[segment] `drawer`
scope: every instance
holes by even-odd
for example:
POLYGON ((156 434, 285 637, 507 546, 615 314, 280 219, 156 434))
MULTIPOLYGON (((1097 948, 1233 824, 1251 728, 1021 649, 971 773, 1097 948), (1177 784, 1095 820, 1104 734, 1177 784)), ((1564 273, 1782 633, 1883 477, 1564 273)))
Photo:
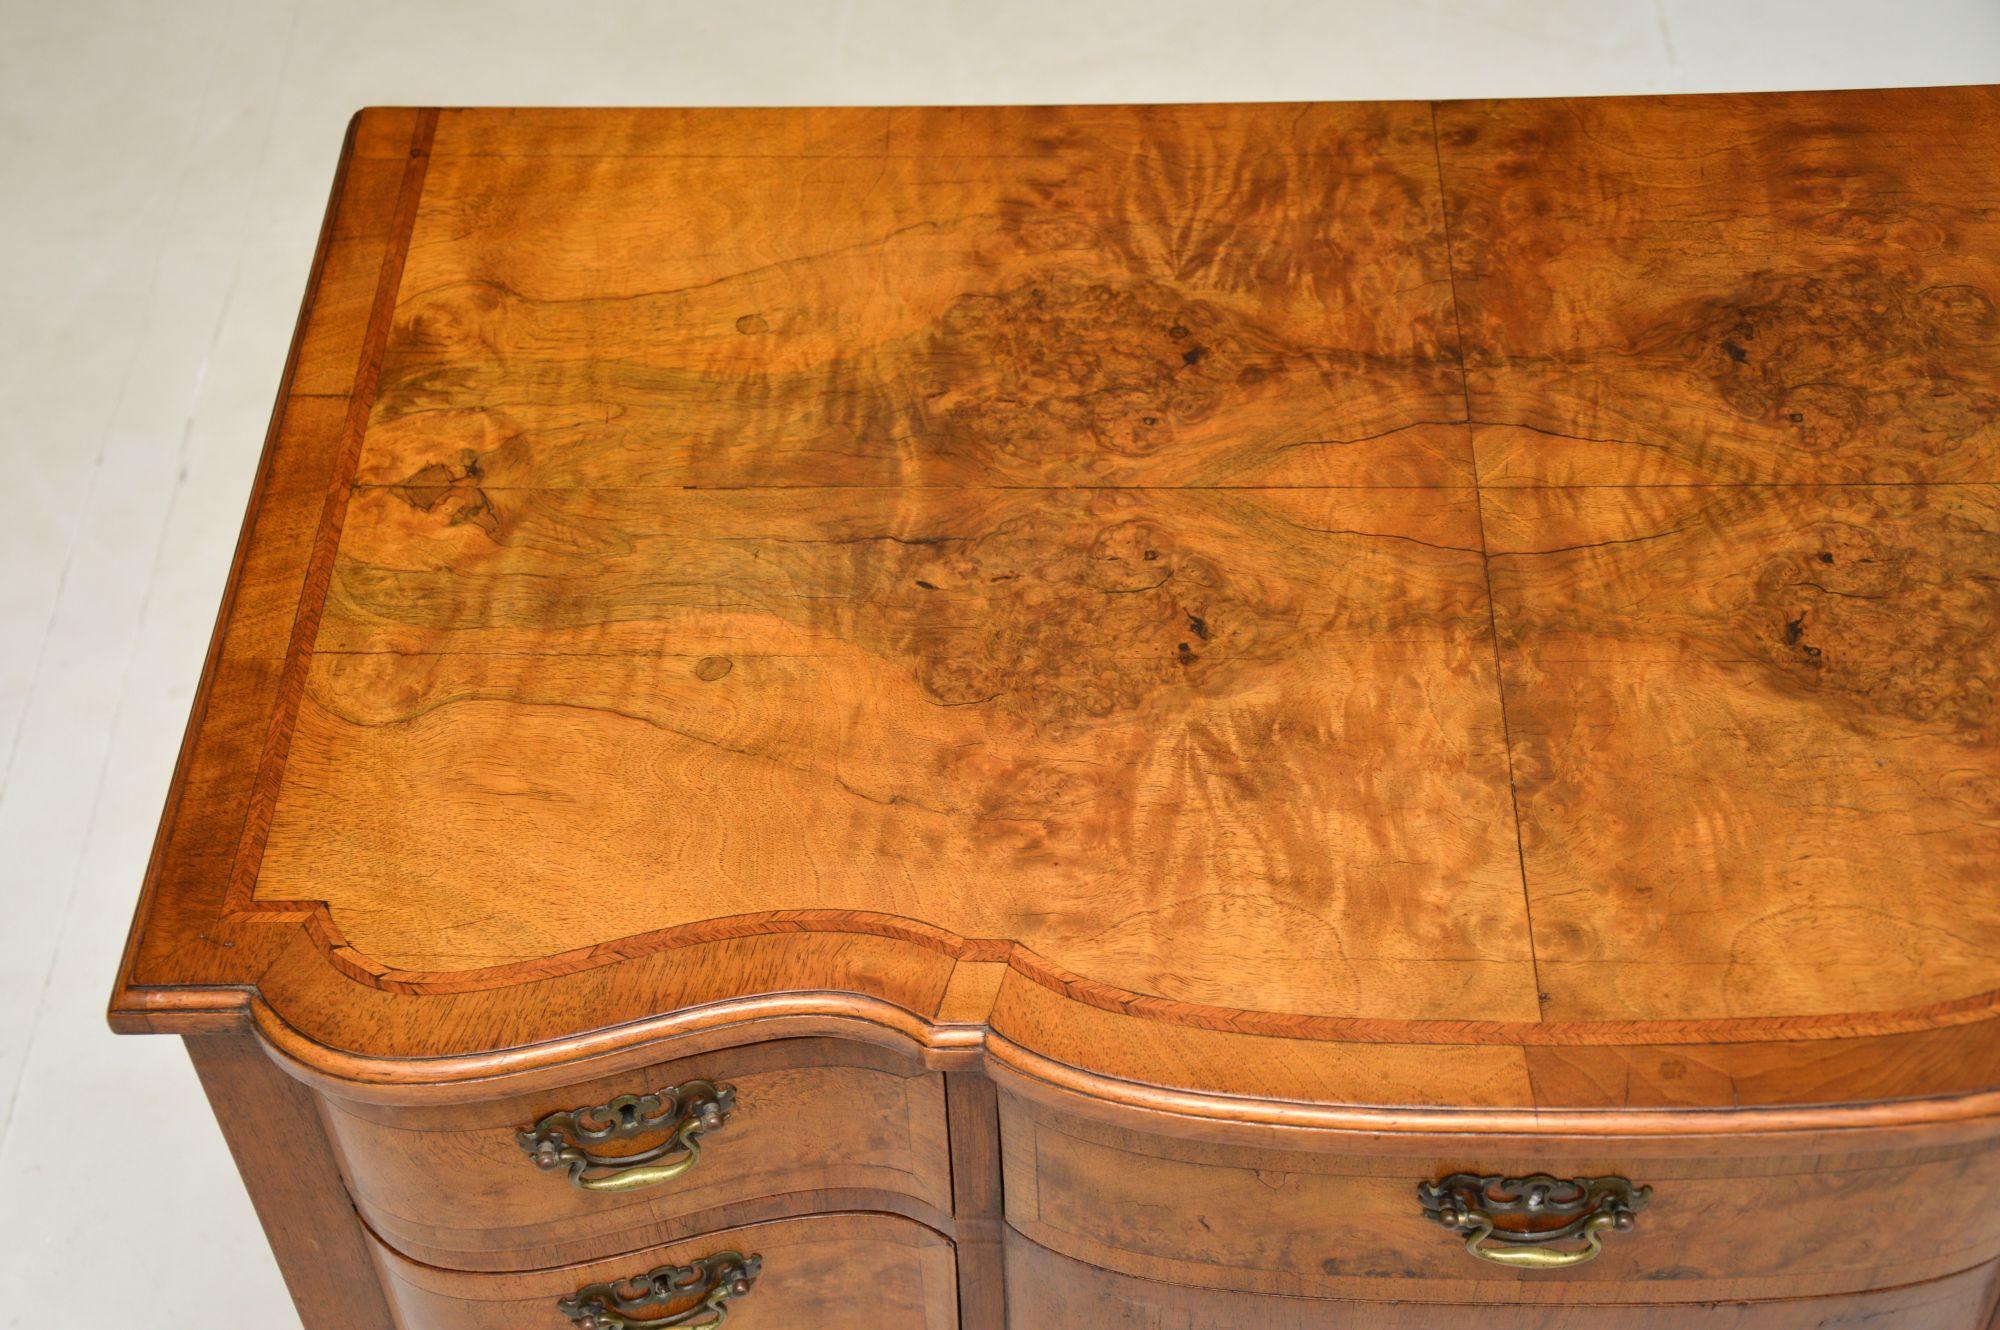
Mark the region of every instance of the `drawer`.
MULTIPOLYGON (((1164 1283, 1293 1296, 1422 1302, 1661 1303, 1827 1296, 1923 1283, 2000 1259, 2000 1214, 1987 1202, 2000 1182, 2000 1155, 1990 1141, 1952 1142, 1867 1151, 1831 1136, 1805 1138, 1799 1154, 1747 1138, 1723 1144, 1652 1139, 1524 1141, 1337 1132, 1271 1133, 1290 1148, 1263 1148, 1236 1135, 1219 1142, 1150 1130, 1003 1093, 1001 1115, 1006 1214, 1010 1225, 1041 1246, 1094 1266, 1164 1283), (1597 1258, 1561 1268, 1521 1268, 1484 1261, 1466 1249, 1467 1234, 1434 1222, 1419 1203, 1418 1184, 1462 1173, 1507 1177, 1620 1178, 1651 1189, 1627 1230, 1604 1233, 1597 1258)), ((1480 1203, 1500 1229, 1530 1223, 1526 1215, 1490 1198, 1480 1203)), ((1486 1242, 1501 1253, 1580 1251, 1581 1240, 1526 1249, 1486 1242)))
MULTIPOLYGON (((684 1313, 738 1268, 755 1271, 746 1291, 723 1302, 729 1330, 950 1330, 957 1326, 955 1264, 952 1243, 936 1231, 898 1215, 836 1213, 750 1225, 615 1258, 524 1273, 450 1272, 412 1262, 376 1242, 371 1250, 401 1330, 564 1330, 583 1319, 593 1297, 640 1322, 684 1313), (659 1288, 662 1283, 695 1290, 681 1297, 619 1305, 613 1299, 659 1288)), ((693 1324, 715 1324, 698 1315, 693 1324)))
MULTIPOLYGON (((800 1038, 746 1046, 536 1092, 467 1105, 417 1109, 321 1097, 322 1115, 356 1205, 371 1229, 397 1250, 430 1265, 475 1271, 536 1268, 631 1251, 730 1224, 823 1210, 878 1210, 938 1221, 950 1213, 950 1171, 942 1078, 904 1055, 863 1043, 800 1038), (627 1103, 635 1132, 586 1145, 599 1158, 670 1147, 653 1162, 675 1176, 630 1190, 592 1190, 573 1184, 566 1165, 544 1168, 521 1145, 519 1135, 559 1113, 611 1106, 618 1098, 704 1083, 726 1090, 727 1112, 713 1128, 692 1136, 696 1158, 673 1144, 677 1106, 627 1103)), ((618 1166, 586 1169, 583 1180, 614 1188, 643 1175, 618 1166)), ((600 1119, 585 1115, 581 1123, 552 1123, 548 1137, 573 1144, 581 1127, 600 1119)))
POLYGON ((1917 1285, 1863 1293, 1755 1302, 1712 1302, 1643 1306, 1616 1304, 1554 1306, 1492 1303, 1381 1303, 1236 1292, 1166 1284, 1099 1269, 1049 1251, 1009 1231, 1006 1262, 1009 1324, 1027 1330, 1204 1330, 1243 1327, 1259 1330, 1436 1330, 1438 1326, 1461 1325, 1496 1330, 1986 1330, 1998 1272, 1991 1265, 1917 1285))

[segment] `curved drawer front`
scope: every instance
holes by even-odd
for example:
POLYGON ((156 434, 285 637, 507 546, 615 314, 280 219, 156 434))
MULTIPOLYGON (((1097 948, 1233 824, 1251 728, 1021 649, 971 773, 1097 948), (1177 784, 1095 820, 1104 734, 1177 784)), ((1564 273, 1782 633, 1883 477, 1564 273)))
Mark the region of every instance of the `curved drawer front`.
POLYGON ((1915 1286, 1825 1297, 1717 1304, 1546 1306, 1483 1302, 1392 1304, 1237 1292, 1161 1283, 1092 1267, 1010 1234, 1006 1264, 1010 1323, 1028 1330, 1218 1330, 1222 1327, 1255 1327, 1259 1330, 1431 1330, 1456 1324, 1486 1330, 1985 1330, 1997 1271, 1990 1265, 1915 1286))
POLYGON ((444 1271, 412 1262, 377 1243, 371 1249, 402 1330, 565 1330, 589 1323, 594 1309, 629 1315, 633 1323, 659 1323, 692 1329, 717 1324, 716 1309, 725 1312, 728 1330, 952 1330, 957 1326, 954 1253, 950 1241, 929 1227, 894 1215, 839 1213, 750 1225, 606 1260, 517 1274, 444 1271), (720 1304, 703 1308, 703 1294, 720 1304))
POLYGON ((894 1053, 859 1043, 803 1038, 742 1047, 526 1095, 466 1106, 414 1109, 322 1098, 323 1114, 358 1207, 372 1229, 398 1250, 424 1263, 456 1269, 516 1269, 629 1251, 707 1229, 787 1213, 840 1209, 897 1211, 925 1219, 950 1214, 950 1172, 941 1077, 894 1053), (522 1132, 542 1142, 541 1158, 524 1146, 522 1132), (576 1157, 586 1150, 590 1159, 619 1158, 606 1167, 576 1157))
POLYGON ((1006 1208, 1012 1226, 1042 1246, 1093 1265, 1150 1280, 1291 1296, 1432 1302, 1655 1303, 1824 1296, 1922 1283, 2000 1259, 2000 1216, 1987 1201, 2000 1181, 2000 1152, 1989 1142, 1841 1154, 1822 1137, 1788 1156, 1741 1144, 1707 1155, 1699 1142, 1637 1142, 1633 1148, 1557 1138, 1527 1154, 1517 1137, 1500 1157, 1477 1137, 1322 1136, 1313 1151, 1212 1143, 1114 1125, 1003 1094, 1001 1108, 1006 1208), (1428 1212, 1418 1188, 1465 1173, 1513 1178, 1549 1173, 1542 1213, 1530 1215, 1533 1187, 1495 1184, 1487 1197, 1474 1185, 1434 1193, 1428 1212), (1572 1236, 1537 1247, 1508 1241, 1508 1228, 1545 1232, 1567 1222, 1572 1236), (1574 1199, 1558 1179, 1615 1180, 1603 1196, 1574 1199), (1452 1203, 1471 1207, 1475 1217, 1447 1227, 1452 1203), (1482 1219, 1500 1231, 1483 1237, 1482 1219))

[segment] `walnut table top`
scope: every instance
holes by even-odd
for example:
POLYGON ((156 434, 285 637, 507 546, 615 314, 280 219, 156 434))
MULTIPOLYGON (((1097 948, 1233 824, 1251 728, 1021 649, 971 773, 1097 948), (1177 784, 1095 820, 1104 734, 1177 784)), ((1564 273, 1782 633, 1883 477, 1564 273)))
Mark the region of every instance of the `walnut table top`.
POLYGON ((357 1083, 464 1079, 759 1017, 799 1033, 872 1028, 1129 1104, 1309 1124, 1483 1114, 1490 1123, 1639 1121, 1654 1108, 1941 1117, 1993 1109, 2000 1070, 2000 94, 1970 89, 1777 97, 1211 107, 768 111, 369 111, 356 119, 206 679, 112 1011, 121 1028, 260 1031, 302 1064, 357 1083))

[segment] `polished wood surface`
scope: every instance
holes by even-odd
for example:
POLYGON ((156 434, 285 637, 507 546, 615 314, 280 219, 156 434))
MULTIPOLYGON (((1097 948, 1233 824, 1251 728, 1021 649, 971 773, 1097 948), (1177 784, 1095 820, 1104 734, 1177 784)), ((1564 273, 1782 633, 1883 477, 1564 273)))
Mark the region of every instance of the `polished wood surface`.
POLYGON ((781 990, 794 1016, 873 1020, 945 1048, 959 1025, 1116 1081, 1239 1095, 1262 1038, 1284 1041, 1303 1103, 1564 1110, 1945 1099, 1999 1086, 2000 905, 1977 886, 1996 849, 1995 585, 2000 379, 1987 196, 2000 176, 1989 89, 1536 103, 779 112, 366 112, 358 122, 222 630, 114 1012, 126 1026, 209 1029, 255 991, 300 1060, 394 1080, 400 1059, 441 1055, 531 1066, 534 1046, 781 990))
POLYGON ((993 1083, 976 1071, 946 1072, 953 1152, 954 1236, 959 1278, 960 1326, 965 1327, 999 1326, 1005 1324, 1004 1247, 1005 1239, 1003 1177, 998 1099, 993 1083))
POLYGON ((1091 1265, 1158 1282, 1260 1293, 1379 1302, 1480 1303, 1599 1302, 1681 1304, 1826 1296, 1924 1283, 2000 1259, 2000 1221, 1986 1200, 2000 1180, 2000 1154, 1989 1143, 1910 1145, 1907 1141, 1764 1144, 1762 1152, 1716 1155, 1689 1147, 1548 1139, 1503 1146, 1478 1138, 1430 1136, 1391 1152, 1363 1138, 1272 1139, 1257 1147, 1180 1137, 1002 1096, 1005 1210, 1011 1227, 1041 1246, 1091 1265), (1626 1178, 1655 1192, 1629 1232, 1609 1234, 1601 1256, 1552 1279, 1547 1271, 1510 1269, 1473 1259, 1458 1236, 1427 1220, 1415 1200, 1415 1182, 1461 1172, 1626 1178))
POLYGON ((762 1256, 762 1269, 748 1295, 729 1303, 729 1326, 839 1330, 958 1330, 952 1250, 949 1240, 918 1223, 893 1215, 836 1213, 724 1230, 684 1243, 642 1251, 609 1260, 513 1274, 463 1274, 416 1264, 377 1244, 373 1252, 402 1330, 558 1330, 567 1323, 555 1303, 586 1285, 636 1277, 662 1266, 682 1264, 723 1251, 762 1256))
MULTIPOLYGON (((1350 1326, 1487 1308, 1494 1325, 1975 1328, 1991 1316, 2000 1235, 1984 1212, 2000 1147, 2000 311, 2000 92, 1973 88, 1756 97, 1242 106, 667 111, 370 110, 355 118, 219 626, 110 1013, 116 1027, 238 1039, 281 1070, 238 1075, 252 1122, 316 1114, 312 1213, 367 1217, 384 1286, 407 1328, 547 1323, 561 1281, 753 1232, 798 1256, 744 1324, 790 1324, 809 1287, 890 1289, 857 1325, 1350 1326), (681 1186, 588 1197, 520 1157, 512 1133, 542 1113, 695 1075, 738 1083, 744 1106, 681 1186), (1621 1175, 1658 1188, 1653 1206, 1574 1271, 1501 1272, 1419 1214, 1416 1185, 1458 1171, 1621 1175)), ((263 1150, 238 1148, 254 1191, 280 1196, 263 1150)))
POLYGON ((368 1236, 344 1187, 336 1158, 321 1128, 315 1095, 281 1071, 251 1037, 203 1036, 186 1039, 186 1048, 246 1187, 289 1291, 308 1330, 395 1330, 387 1302, 373 1272, 368 1236))
MULTIPOLYGON (((414 1260, 455 1269, 544 1268, 747 1222, 739 1207, 759 1205, 758 1217, 831 1208, 900 1212, 949 1230, 954 1172, 946 1124, 944 1078, 910 1056, 849 1041, 785 1040, 469 1105, 426 1109, 390 1108, 322 1095, 323 1117, 356 1205, 371 1231, 414 1260), (555 1112, 606 1104, 621 1095, 656 1091, 704 1078, 733 1088, 736 1106, 719 1128, 703 1136, 698 1164, 671 1184, 627 1192, 595 1193, 572 1186, 563 1171, 543 1171, 520 1149, 515 1133, 555 1112)), ((632 1142, 653 1145, 663 1132, 632 1142)))
POLYGON ((1015 1234, 1008 1248, 1009 1297, 1016 1325, 1037 1330, 1199 1330, 1255 1326, 1259 1330, 1428 1330, 1441 1324, 1463 1324, 1509 1330, 1967 1330, 1981 1326, 2000 1287, 2000 1271, 1989 1265, 1925 1284, 1870 1293, 1762 1302, 1717 1302, 1670 1308, 1600 1303, 1579 1306, 1509 1305, 1488 1301, 1452 1304, 1401 1304, 1234 1293, 1155 1282, 1101 1269, 1051 1252, 1015 1234))

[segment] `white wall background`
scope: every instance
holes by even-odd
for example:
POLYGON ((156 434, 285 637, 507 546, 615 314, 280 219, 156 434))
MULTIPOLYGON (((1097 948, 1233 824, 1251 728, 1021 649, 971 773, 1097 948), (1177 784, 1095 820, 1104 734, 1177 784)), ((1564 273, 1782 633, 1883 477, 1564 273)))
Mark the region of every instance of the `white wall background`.
POLYGON ((43 1329, 105 1311, 155 1329, 295 1327, 296 1318, 176 1040, 113 1040, 101 1018, 229 561, 347 116, 361 104, 759 104, 1327 99, 1617 93, 2000 82, 2000 0, 1264 0, 757 0, 547 0, 54 0, 0 0, 0 740, 0 1326, 43 1329))

